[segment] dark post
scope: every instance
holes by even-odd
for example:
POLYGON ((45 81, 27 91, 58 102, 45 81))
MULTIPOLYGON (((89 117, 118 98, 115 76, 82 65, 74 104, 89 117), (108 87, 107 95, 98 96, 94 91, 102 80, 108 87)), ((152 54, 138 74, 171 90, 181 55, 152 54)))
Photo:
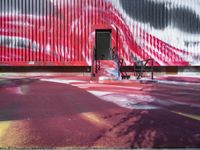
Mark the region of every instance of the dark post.
POLYGON ((95 75, 94 71, 94 67, 95 55, 95 48, 94 46, 93 51, 92 63, 91 70, 91 76, 94 77, 95 75))
POLYGON ((152 58, 152 66, 151 69, 152 67, 151 73, 151 77, 153 81, 154 79, 154 60, 152 58))

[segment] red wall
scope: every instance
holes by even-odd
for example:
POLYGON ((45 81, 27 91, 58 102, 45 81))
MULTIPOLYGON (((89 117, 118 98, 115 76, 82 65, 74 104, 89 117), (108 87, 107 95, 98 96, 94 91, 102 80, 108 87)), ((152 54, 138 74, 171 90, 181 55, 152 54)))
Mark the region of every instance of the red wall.
POLYGON ((2 3, 1 1, 1 6, 7 6, 1 8, 0 21, 0 65, 50 65, 81 66, 90 66, 91 64, 93 48, 95 43, 95 29, 112 29, 112 45, 117 47, 120 57, 124 58, 126 65, 132 65, 134 61, 133 57, 138 60, 153 58, 156 65, 171 66, 171 65, 186 66, 191 65, 188 61, 184 59, 183 55, 190 55, 187 51, 174 47, 147 32, 140 24, 129 24, 118 6, 114 6, 111 1, 103 0, 51 0, 31 0, 27 1, 21 0, 12 0, 2 3), (11 10, 16 9, 16 12, 11 10))

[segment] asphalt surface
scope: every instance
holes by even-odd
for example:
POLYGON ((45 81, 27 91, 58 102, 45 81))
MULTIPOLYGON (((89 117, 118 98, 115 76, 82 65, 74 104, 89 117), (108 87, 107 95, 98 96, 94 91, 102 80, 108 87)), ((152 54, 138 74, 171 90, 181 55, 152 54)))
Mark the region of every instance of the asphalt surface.
POLYGON ((21 77, 1 78, 0 83, 0 147, 31 148, 39 148, 82 147, 109 148, 187 148, 196 148, 200 147, 200 84, 182 84, 142 83, 135 81, 110 81, 102 83, 92 82, 85 78, 79 77, 74 77, 56 76, 54 77, 21 77))

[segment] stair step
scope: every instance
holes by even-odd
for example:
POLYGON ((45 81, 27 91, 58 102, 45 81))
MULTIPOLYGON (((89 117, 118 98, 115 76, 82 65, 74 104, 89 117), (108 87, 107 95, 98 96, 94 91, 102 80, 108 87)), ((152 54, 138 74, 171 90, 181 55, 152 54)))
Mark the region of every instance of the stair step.
POLYGON ((117 63, 113 60, 101 60, 100 63, 100 69, 95 75, 94 74, 92 79, 95 80, 103 81, 104 80, 118 80, 119 78, 119 76, 118 71, 119 71, 117 63))
POLYGON ((122 74, 121 78, 122 76, 122 80, 127 79, 129 80, 130 79, 130 75, 125 75, 123 76, 122 74))

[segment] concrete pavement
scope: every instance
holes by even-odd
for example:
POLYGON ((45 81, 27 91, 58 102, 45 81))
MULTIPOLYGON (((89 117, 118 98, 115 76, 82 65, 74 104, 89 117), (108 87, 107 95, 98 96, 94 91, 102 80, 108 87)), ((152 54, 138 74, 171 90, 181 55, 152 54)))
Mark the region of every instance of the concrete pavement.
POLYGON ((156 83, 142 84, 136 81, 109 81, 102 83, 94 82, 90 82, 89 78, 77 77, 56 76, 46 77, 44 76, 15 78, 1 78, 0 85, 0 147, 31 148, 48 148, 71 147, 83 147, 118 148, 175 148, 186 147, 195 148, 200 147, 200 90, 199 85, 190 84, 186 85, 175 85, 156 83))

